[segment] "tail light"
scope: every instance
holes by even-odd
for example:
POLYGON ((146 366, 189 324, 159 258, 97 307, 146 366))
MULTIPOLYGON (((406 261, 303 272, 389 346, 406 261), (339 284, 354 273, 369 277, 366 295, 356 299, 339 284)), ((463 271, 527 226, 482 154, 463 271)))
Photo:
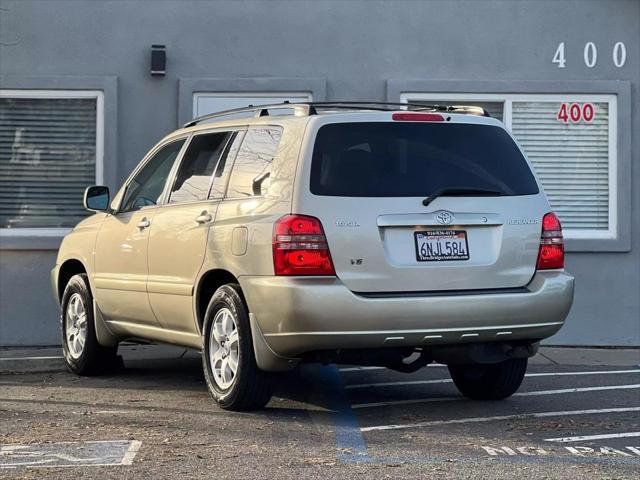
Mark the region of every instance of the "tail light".
POLYGON ((273 244, 273 254, 275 274, 284 276, 303 275, 335 275, 335 271, 322 225, 317 218, 304 215, 286 215, 278 220, 274 225, 273 244))
POLYGON ((564 247, 561 223, 554 213, 546 213, 542 220, 542 228, 541 239, 537 264, 537 270, 554 269, 559 269, 564 268, 564 247))

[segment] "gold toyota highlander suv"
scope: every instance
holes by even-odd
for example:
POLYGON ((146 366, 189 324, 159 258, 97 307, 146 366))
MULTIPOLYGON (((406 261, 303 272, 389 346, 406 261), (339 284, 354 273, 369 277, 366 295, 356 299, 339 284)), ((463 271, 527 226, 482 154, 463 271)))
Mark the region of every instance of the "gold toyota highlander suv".
POLYGON ((573 300, 573 277, 565 272, 562 230, 525 155, 502 124, 477 107, 346 103, 301 103, 251 107, 200 117, 164 138, 145 157, 112 200, 107 186, 88 187, 83 204, 95 214, 80 222, 63 241, 52 276, 53 289, 61 307, 63 350, 69 368, 81 376, 99 373, 113 365, 121 339, 143 339, 201 349, 207 387, 220 406, 234 411, 264 407, 271 396, 269 373, 293 368, 302 361, 379 365, 409 373, 434 361, 446 364, 461 393, 473 399, 500 399, 515 393, 523 379, 529 357, 536 353, 538 342, 560 330, 573 300))

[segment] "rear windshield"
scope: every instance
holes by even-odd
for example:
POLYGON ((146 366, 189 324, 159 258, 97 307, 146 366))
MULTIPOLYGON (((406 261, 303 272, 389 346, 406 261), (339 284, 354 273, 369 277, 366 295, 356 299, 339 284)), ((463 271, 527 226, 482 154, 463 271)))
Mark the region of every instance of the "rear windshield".
POLYGON ((402 123, 372 122, 368 123, 339 123, 322 126, 318 132, 314 148, 311 173, 311 192, 316 195, 358 197, 425 197, 445 188, 494 191, 497 195, 525 195, 538 193, 537 184, 523 156, 512 138, 501 127, 473 124, 402 123))

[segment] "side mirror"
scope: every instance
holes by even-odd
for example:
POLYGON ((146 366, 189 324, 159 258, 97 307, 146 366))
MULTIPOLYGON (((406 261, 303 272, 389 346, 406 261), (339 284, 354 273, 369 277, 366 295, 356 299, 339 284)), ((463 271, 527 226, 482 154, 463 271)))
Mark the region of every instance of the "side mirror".
POLYGON ((85 188, 83 203, 86 210, 97 212, 106 212, 110 211, 109 205, 110 197, 109 188, 105 186, 93 186, 85 188))

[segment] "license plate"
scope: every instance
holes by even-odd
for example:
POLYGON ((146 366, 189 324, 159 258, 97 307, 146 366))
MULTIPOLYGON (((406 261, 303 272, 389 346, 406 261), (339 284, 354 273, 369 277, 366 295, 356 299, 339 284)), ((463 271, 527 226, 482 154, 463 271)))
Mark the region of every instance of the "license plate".
POLYGON ((416 254, 418 261, 436 261, 465 260, 469 260, 469 252, 466 231, 458 230, 436 230, 432 231, 415 232, 416 254))

